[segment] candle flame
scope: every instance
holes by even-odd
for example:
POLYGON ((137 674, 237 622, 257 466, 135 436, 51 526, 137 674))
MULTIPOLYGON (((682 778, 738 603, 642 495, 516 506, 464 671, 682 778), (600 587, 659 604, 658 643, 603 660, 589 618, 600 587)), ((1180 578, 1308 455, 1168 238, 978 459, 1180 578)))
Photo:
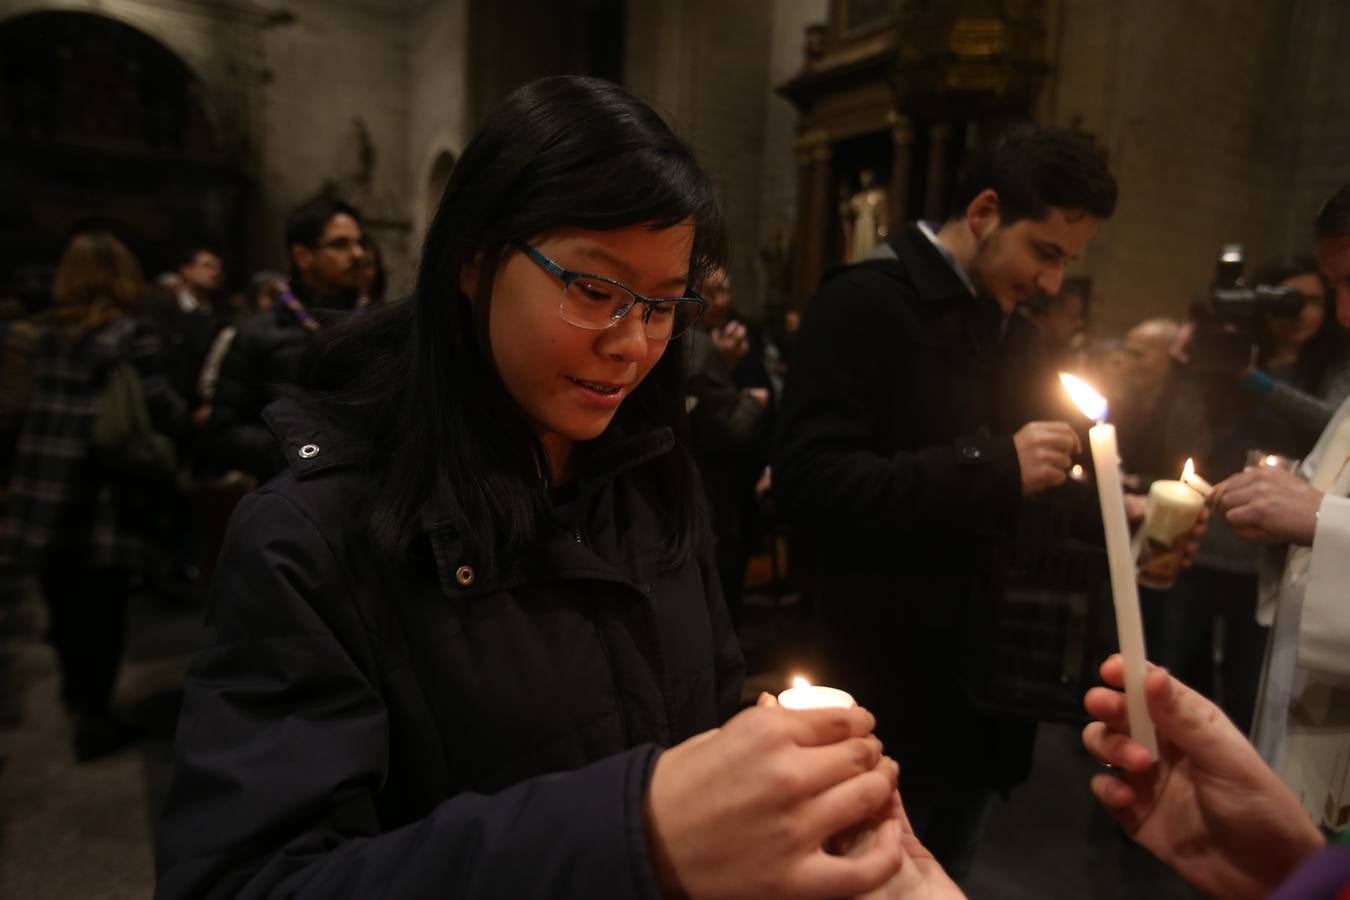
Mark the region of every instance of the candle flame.
POLYGON ((792 680, 792 684, 794 688, 807 688, 812 686, 806 678, 799 676, 795 676, 792 680))
POLYGON ((1064 387, 1073 401, 1086 416, 1094 421, 1103 421, 1107 406, 1106 400, 1087 383, 1073 375, 1061 372, 1059 376, 1064 387))
POLYGON ((1265 465, 1269 467, 1274 467, 1278 466, 1279 461, 1276 455, 1267 455, 1264 461, 1265 465))
POLYGON ((1192 458, 1187 458, 1183 469, 1182 478, 1183 481, 1194 477, 1195 473, 1195 470, 1192 458))

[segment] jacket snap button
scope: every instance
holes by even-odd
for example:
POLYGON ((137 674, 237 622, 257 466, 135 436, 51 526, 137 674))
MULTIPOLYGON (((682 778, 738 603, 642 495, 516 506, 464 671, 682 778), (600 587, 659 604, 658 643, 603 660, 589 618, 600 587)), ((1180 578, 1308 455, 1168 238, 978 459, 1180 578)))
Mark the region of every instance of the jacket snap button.
POLYGON ((299 449, 299 456, 304 459, 309 459, 318 455, 320 451, 320 446, 313 444, 306 444, 299 449))
POLYGON ((458 583, 462 586, 466 587, 471 585, 475 578, 475 571, 471 566, 463 565, 456 570, 455 576, 458 583))

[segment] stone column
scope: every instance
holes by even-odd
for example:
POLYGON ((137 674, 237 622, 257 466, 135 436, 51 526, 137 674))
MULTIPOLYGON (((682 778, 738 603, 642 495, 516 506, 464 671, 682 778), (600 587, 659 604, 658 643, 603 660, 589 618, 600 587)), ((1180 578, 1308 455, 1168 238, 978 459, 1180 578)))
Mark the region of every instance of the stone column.
POLYGON ((794 307, 804 309, 817 287, 826 264, 828 229, 834 220, 830 165, 831 149, 827 132, 816 129, 801 134, 794 142, 799 169, 799 196, 802 200, 798 215, 793 284, 790 292, 794 307))
POLYGON ((929 127, 929 151, 924 200, 924 219, 931 222, 941 221, 945 216, 944 206, 947 181, 947 146, 951 136, 951 127, 943 123, 936 123, 929 127))
POLYGON ((891 124, 892 140, 892 174, 889 189, 889 233, 893 235, 906 220, 910 191, 910 175, 914 134, 912 124, 908 116, 893 111, 888 114, 888 120, 891 124))

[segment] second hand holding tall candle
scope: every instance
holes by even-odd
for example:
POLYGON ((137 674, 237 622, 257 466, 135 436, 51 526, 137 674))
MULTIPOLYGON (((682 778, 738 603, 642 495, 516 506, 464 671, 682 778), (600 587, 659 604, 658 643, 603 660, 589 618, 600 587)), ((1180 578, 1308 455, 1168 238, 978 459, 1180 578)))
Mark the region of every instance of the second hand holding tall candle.
POLYGON ((1114 426, 1105 422, 1106 400, 1084 382, 1074 376, 1061 373, 1061 381, 1076 405, 1096 424, 1089 431, 1090 448, 1095 469, 1106 543, 1119 642, 1124 665, 1126 703, 1131 737, 1148 749, 1153 759, 1158 759, 1156 735, 1146 707, 1143 684, 1146 671, 1146 657, 1134 562, 1119 470, 1120 463, 1114 426))

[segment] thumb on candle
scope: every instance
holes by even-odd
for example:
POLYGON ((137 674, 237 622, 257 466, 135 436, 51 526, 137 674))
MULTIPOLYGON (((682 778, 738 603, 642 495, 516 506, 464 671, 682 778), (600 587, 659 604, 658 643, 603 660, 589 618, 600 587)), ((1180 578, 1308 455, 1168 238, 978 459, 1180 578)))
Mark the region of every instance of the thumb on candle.
POLYGON ((1241 738, 1241 743, 1249 747, 1232 723, 1216 705, 1172 676, 1166 669, 1158 667, 1150 670, 1144 679, 1145 696, 1150 716, 1160 736, 1188 756, 1207 756, 1214 752, 1216 746, 1233 737, 1241 738))

